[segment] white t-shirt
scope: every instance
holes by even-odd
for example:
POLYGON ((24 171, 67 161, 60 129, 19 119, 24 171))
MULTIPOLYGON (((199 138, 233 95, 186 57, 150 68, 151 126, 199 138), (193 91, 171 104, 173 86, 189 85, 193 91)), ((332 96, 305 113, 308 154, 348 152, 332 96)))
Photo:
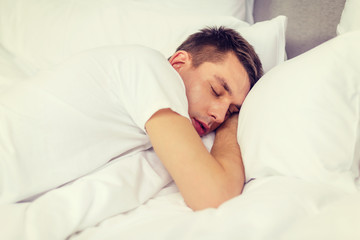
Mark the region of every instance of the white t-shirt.
POLYGON ((163 55, 154 50, 138 46, 114 46, 92 50, 76 55, 55 68, 42 73, 30 80, 15 87, 0 98, 0 203, 18 201, 53 188, 91 172, 97 169, 113 159, 132 154, 151 148, 151 144, 145 130, 145 123, 159 109, 168 108, 188 118, 188 106, 184 84, 178 74, 163 55))

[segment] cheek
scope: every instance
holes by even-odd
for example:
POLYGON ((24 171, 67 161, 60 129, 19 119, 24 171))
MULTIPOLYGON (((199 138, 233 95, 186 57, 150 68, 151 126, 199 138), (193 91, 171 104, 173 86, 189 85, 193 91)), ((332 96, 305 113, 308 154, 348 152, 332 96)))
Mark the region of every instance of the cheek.
POLYGON ((187 96, 190 108, 199 108, 203 105, 206 98, 203 92, 203 89, 199 86, 191 86, 187 92, 187 96))

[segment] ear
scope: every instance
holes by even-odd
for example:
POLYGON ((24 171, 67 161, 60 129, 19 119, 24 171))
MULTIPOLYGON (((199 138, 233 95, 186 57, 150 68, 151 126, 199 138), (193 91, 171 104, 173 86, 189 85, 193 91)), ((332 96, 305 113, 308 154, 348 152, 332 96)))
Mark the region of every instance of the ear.
POLYGON ((181 50, 176 52, 170 57, 169 62, 178 73, 182 68, 192 65, 191 64, 191 56, 188 52, 181 50))

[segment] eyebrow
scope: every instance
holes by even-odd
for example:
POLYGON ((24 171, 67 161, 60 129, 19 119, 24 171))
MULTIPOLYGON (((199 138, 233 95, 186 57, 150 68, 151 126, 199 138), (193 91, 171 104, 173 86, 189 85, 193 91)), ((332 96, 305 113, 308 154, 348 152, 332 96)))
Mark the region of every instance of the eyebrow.
POLYGON ((214 75, 215 78, 218 82, 229 94, 230 95, 232 95, 232 91, 224 78, 216 75, 214 75))
MULTIPOLYGON (((232 96, 232 91, 231 89, 224 78, 216 75, 214 75, 215 78, 218 82, 225 90, 225 91, 229 93, 230 96, 232 96)), ((238 109, 236 110, 240 111, 241 105, 233 105, 238 109)))

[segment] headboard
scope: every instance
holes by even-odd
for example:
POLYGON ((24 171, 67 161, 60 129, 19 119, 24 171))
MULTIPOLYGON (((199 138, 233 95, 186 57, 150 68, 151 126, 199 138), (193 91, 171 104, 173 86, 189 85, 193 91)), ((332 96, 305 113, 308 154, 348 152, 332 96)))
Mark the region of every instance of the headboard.
POLYGON ((288 23, 286 37, 286 47, 287 57, 290 59, 336 36, 336 27, 340 20, 341 14, 344 8, 345 0, 285 0, 255 0, 254 5, 254 21, 257 22, 267 20, 279 15, 284 15, 288 17, 288 23))

